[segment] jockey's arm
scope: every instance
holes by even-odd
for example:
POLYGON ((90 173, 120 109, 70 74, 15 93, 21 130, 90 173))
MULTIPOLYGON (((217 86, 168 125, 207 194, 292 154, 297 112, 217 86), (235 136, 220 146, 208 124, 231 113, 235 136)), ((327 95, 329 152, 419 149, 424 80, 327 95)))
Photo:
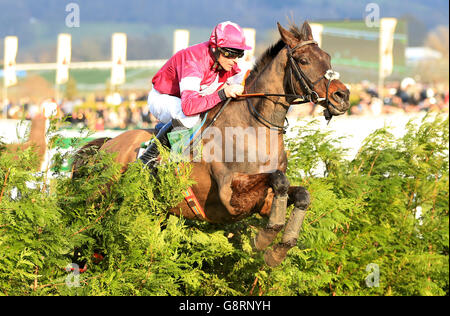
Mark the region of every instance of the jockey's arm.
POLYGON ((239 84, 234 84, 230 85, 226 84, 223 89, 216 91, 211 94, 207 95, 201 95, 198 91, 192 90, 183 90, 181 93, 181 104, 183 113, 187 116, 195 115, 209 110, 215 106, 222 101, 225 101, 226 99, 231 97, 234 98, 243 93, 245 87, 239 84))
POLYGON ((181 105, 183 113, 187 116, 195 115, 209 110, 222 101, 221 94, 223 99, 225 97, 216 90, 220 86, 217 82, 215 87, 211 86, 210 92, 205 91, 205 88, 201 93, 201 78, 196 76, 192 76, 182 78, 179 84, 181 97, 181 105))
POLYGON ((185 90, 181 92, 181 105, 183 113, 187 116, 190 116, 205 112, 212 108, 216 105, 222 101, 219 95, 218 91, 215 92, 209 95, 202 96, 198 91, 192 90, 185 90))

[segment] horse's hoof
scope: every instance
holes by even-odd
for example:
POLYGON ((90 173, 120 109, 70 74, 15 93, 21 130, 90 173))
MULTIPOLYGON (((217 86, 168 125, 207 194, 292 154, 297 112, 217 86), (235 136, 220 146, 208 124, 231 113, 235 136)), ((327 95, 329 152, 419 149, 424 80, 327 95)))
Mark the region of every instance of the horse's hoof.
POLYGON ((273 247, 273 249, 267 249, 265 252, 264 256, 264 260, 267 265, 271 267, 275 267, 279 265, 285 258, 287 254, 287 250, 291 249, 283 245, 278 244, 273 247))
POLYGON ((259 231, 257 235, 253 238, 252 242, 252 246, 254 250, 259 251, 261 251, 268 247, 273 241, 278 233, 278 231, 265 229, 260 231, 259 231))

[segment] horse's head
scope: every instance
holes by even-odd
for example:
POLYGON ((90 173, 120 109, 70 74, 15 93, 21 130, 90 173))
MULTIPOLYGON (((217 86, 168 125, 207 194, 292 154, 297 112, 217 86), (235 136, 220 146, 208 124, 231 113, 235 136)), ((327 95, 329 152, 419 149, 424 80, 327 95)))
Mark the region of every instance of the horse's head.
POLYGON ((288 64, 286 70, 286 77, 285 84, 286 88, 296 94, 301 94, 312 101, 321 105, 327 109, 331 115, 340 115, 345 113, 348 109, 350 105, 349 100, 349 91, 345 85, 339 80, 339 74, 331 69, 330 55, 321 49, 313 39, 312 32, 309 24, 306 21, 301 28, 293 27, 289 31, 285 29, 278 23, 278 27, 282 40, 287 46, 288 64))

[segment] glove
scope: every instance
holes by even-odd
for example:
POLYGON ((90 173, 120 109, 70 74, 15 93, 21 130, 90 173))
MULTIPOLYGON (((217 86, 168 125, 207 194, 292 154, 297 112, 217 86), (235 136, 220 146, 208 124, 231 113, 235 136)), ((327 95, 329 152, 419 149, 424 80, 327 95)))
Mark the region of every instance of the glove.
POLYGON ((243 86, 239 84, 230 84, 232 85, 227 85, 224 89, 225 94, 227 98, 232 97, 232 98, 236 98, 237 96, 242 94, 244 91, 244 86, 243 86))

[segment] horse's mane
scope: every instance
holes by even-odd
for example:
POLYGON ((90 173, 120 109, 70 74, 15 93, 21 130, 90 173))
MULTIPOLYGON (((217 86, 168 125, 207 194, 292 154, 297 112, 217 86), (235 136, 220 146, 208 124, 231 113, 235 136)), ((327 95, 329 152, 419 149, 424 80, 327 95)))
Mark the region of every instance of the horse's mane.
MULTIPOLYGON (((249 76, 246 82, 250 83, 261 73, 265 66, 269 64, 286 45, 281 38, 276 43, 271 46, 259 57, 255 63, 249 76)), ((290 31, 298 40, 302 40, 304 36, 302 34, 301 30, 294 24, 290 24, 290 31)))
POLYGON ((269 64, 281 50, 284 46, 285 48, 285 43, 280 39, 277 43, 269 47, 257 60, 254 65, 246 82, 251 82, 254 80, 253 79, 257 78, 262 71, 265 67, 265 66, 269 64))

